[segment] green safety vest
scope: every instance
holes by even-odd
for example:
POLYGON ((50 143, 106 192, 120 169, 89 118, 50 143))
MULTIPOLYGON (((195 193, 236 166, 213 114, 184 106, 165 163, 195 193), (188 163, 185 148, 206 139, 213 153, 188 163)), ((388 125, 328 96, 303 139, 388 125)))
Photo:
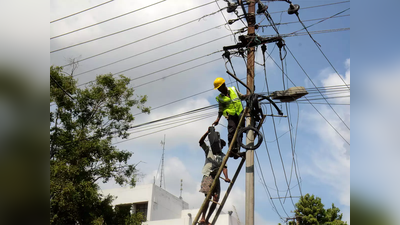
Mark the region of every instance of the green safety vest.
POLYGON ((235 87, 228 87, 229 97, 225 96, 226 95, 221 94, 216 97, 216 99, 220 106, 222 106, 223 110, 223 116, 225 117, 229 116, 226 114, 233 115, 241 115, 239 114, 243 111, 243 107, 239 98, 235 87))

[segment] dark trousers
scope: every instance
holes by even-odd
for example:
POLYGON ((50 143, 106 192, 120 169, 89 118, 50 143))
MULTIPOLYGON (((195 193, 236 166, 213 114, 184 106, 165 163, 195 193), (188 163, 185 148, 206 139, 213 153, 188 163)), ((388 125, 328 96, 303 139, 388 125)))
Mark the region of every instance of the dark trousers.
MULTIPOLYGON (((230 115, 228 117, 228 147, 229 147, 232 140, 237 127, 239 123, 240 117, 237 115, 234 116, 230 115)), ((232 149, 233 152, 238 152, 239 150, 238 143, 236 142, 232 149)))

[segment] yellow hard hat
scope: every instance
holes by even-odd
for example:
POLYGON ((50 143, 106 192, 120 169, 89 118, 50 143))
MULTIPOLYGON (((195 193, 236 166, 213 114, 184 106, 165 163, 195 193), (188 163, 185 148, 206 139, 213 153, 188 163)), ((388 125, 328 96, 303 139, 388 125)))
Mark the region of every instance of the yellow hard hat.
POLYGON ((214 82, 214 89, 218 89, 224 82, 225 84, 225 80, 223 78, 219 77, 215 79, 214 82))

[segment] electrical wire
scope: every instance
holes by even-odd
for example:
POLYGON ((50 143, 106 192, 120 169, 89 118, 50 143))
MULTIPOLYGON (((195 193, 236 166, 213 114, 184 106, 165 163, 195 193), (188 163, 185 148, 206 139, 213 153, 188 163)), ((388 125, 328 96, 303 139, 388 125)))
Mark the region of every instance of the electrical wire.
MULTIPOLYGON (((292 195, 290 191, 290 185, 288 181, 286 171, 283 160, 280 147, 279 140, 276 129, 275 119, 273 116, 272 119, 274 130, 275 136, 277 141, 276 142, 279 154, 281 160, 281 164, 283 169, 285 180, 289 191, 291 197, 292 195)), ((269 92, 269 88, 266 71, 265 60, 265 56, 263 53, 264 59, 264 75, 266 84, 267 92, 269 92)), ((272 104, 270 104, 271 115, 272 114, 273 114, 272 104)), ((292 198, 291 199, 293 206, 295 206, 295 205, 292 198)), ((285 73, 282 68, 282 73, 285 74, 285 73)), ((264 131, 263 134, 265 137, 264 131)), ((284 78, 283 76, 282 78, 284 78)), ((280 197, 279 195, 278 197, 280 197)), ((289 128, 290 130, 290 127, 289 128)))
MULTIPOLYGON (((346 15, 340 16, 339 15, 349 10, 351 8, 347 8, 349 9, 344 10, 329 17, 319 19, 319 20, 319 21, 308 26, 305 26, 303 22, 308 21, 318 20, 318 19, 317 19, 301 21, 300 18, 298 22, 302 24, 303 26, 303 28, 299 30, 293 32, 291 33, 296 33, 300 31, 305 30, 309 33, 308 31, 308 27, 309 28, 315 25, 325 21, 329 19, 343 17, 343 16, 347 16, 346 15)), ((315 41, 312 37, 311 38, 315 41)), ((347 15, 348 17, 349 15, 349 14, 347 15)))
POLYGON ((221 13, 226 23, 227 25, 228 24, 228 26, 228 27, 231 32, 235 42, 236 44, 237 42, 235 35, 232 30, 229 24, 228 23, 227 19, 226 18, 222 11, 221 7, 219 5, 217 0, 215 0, 215 2, 220 10, 221 13))
MULTIPOLYGON (((351 1, 349 0, 345 1, 331 3, 319 5, 306 7, 302 8, 299 9, 301 10, 315 8, 328 6, 340 4, 347 3, 351 1)), ((282 10, 284 11, 273 12, 269 14, 272 14, 286 12, 288 11, 286 10, 282 10)))
MULTIPOLYGON (((266 144, 265 139, 264 137, 264 142, 266 149, 268 157, 270 164, 271 170, 274 180, 275 186, 277 191, 277 195, 279 199, 279 201, 283 210, 287 216, 288 216, 288 215, 284 207, 280 197, 279 190, 276 179, 276 177, 272 162, 268 147, 267 142, 266 144)), ((263 126, 261 127, 263 136, 266 137, 263 127, 263 126)))
MULTIPOLYGON (((264 144, 265 144, 269 160, 270 160, 271 170, 273 173, 273 174, 275 185, 277 189, 278 190, 278 186, 277 186, 275 174, 273 168, 271 159, 267 145, 265 138, 264 139, 264 144)), ((263 58, 264 64, 263 62, 264 67, 264 71, 265 81, 268 94, 269 92, 269 87, 266 72, 266 61, 265 54, 263 54, 263 58)), ((275 125, 274 118, 272 118, 274 126, 276 139, 277 141, 277 145, 280 153, 279 141, 276 133, 276 129, 275 125)), ((277 190, 277 194, 282 207, 287 216, 289 216, 288 215, 284 207, 279 194, 279 190, 278 192, 277 190)), ((288 184, 286 174, 284 166, 283 168, 285 176, 286 183, 288 184)), ((262 128, 263 136, 266 137, 263 127, 262 128)), ((271 112, 273 115, 272 106, 270 106, 271 112)), ((262 50, 265 52, 266 48, 262 50)), ((287 187, 290 189, 290 186, 287 187)), ((282 156, 281 159, 282 161, 282 156)), ((282 162, 283 164, 283 161, 282 162)), ((292 201, 293 203, 293 200, 292 201)))
POLYGON ((67 96, 73 100, 75 100, 61 85, 57 82, 55 78, 53 78, 53 77, 50 73, 50 77, 53 82, 64 92, 67 96))
MULTIPOLYGON (((285 196, 286 197, 288 193, 291 195, 290 189, 290 185, 292 177, 293 164, 294 165, 296 165, 294 155, 295 157, 295 144, 293 140, 293 136, 291 130, 291 125, 290 112, 288 108, 288 103, 285 103, 286 109, 288 113, 287 118, 290 137, 291 146, 292 154, 292 160, 290 176, 288 186, 288 192, 285 196)), ((286 90, 287 88, 285 85, 285 73, 283 69, 284 67, 284 61, 287 53, 284 47, 285 43, 283 41, 282 45, 279 45, 279 51, 282 68, 282 75, 283 89, 286 90), (284 49, 286 53, 284 57, 282 55, 282 48, 284 49)), ((300 184, 298 178, 297 179, 299 185, 299 189, 302 197, 302 193, 300 184)), ((277 143, 279 143, 278 137, 277 139, 277 143)), ((294 206, 293 200, 292 197, 291 199, 294 206)), ((276 132, 276 128, 275 131, 276 136, 277 136, 276 132)), ((286 70, 286 75, 287 73, 287 68, 286 70)), ((296 173, 296 178, 297 176, 297 171, 296 173)), ((286 198, 285 197, 284 202, 285 202, 286 198)), ((274 126, 275 128, 275 124, 274 122, 274 126)), ((298 117, 297 122, 299 119, 298 117)), ((271 104, 270 107, 272 107, 271 104)), ((265 66, 265 61, 264 64, 265 66)))
MULTIPOLYGON (((332 129, 334 129, 337 134, 349 145, 351 144, 340 134, 340 132, 327 120, 313 104, 314 103, 310 103, 312 102, 306 98, 308 97, 304 97, 313 107, 325 121, 329 124, 332 129)), ((282 70, 276 62, 272 57, 270 57, 277 67, 281 70, 282 70)), ((285 75, 291 83, 295 86, 296 86, 294 82, 286 75, 288 74, 285 74, 285 75)), ((267 51, 266 53, 269 55, 269 54, 267 51)))
MULTIPOLYGON (((213 15, 222 10, 218 10, 218 11, 209 14, 182 24, 163 31, 157 33, 138 40, 120 46, 103 52, 85 58, 78 61, 77 60, 78 63, 95 57, 105 54, 118 49, 122 48, 141 41, 146 40, 150 38, 164 33, 172 30, 189 24, 200 20, 204 18, 205 17, 213 15)), ((319 5, 315 6, 302 8, 303 9, 326 6, 348 2, 350 1, 344 1, 342 2, 335 3, 329 4, 319 5)), ((341 31, 343 30, 337 29, 333 30, 324 32, 319 32, 321 33, 332 32, 341 31)), ((299 36, 304 35, 306 34, 298 33, 300 34, 285 35, 288 36, 299 36)), ((277 12, 273 12, 269 14, 286 12, 287 11, 281 11, 277 12)), ((71 63, 69 64, 63 65, 63 67, 69 66, 73 64, 71 63)), ((226 8, 222 8, 223 11, 226 8)), ((348 31, 351 28, 347 28, 348 31)))
MULTIPOLYGON (((114 75, 112 76, 119 75, 130 70, 138 68, 161 60, 164 59, 168 58, 175 55, 181 54, 181 53, 189 51, 196 48, 201 47, 205 45, 209 44, 213 42, 230 36, 230 34, 206 42, 200 44, 174 53, 157 59, 132 67, 129 68, 112 74, 114 75)), ((82 84, 78 85, 79 86, 94 82, 93 80, 82 84)), ((215 51, 214 53, 216 53, 215 51)), ((211 54, 213 54, 212 52, 211 54)))
MULTIPOLYGON (((151 109, 153 112, 156 109, 164 107, 180 101, 196 96, 201 95, 199 94, 203 94, 210 91, 214 91, 214 88, 213 88, 206 90, 189 96, 176 100, 173 101, 159 106, 158 106, 151 109)), ((141 112, 136 114, 132 115, 134 116, 136 116, 144 113, 141 112)), ((241 79, 239 80, 243 80, 247 78, 245 77, 241 79)), ((230 83, 228 84, 230 84, 234 83, 232 82, 230 83)))
POLYGON ((174 44, 181 41, 204 33, 220 27, 226 24, 222 24, 222 25, 217 26, 191 35, 185 37, 168 43, 160 46, 158 46, 149 50, 141 52, 131 56, 109 63, 105 65, 101 66, 95 68, 75 75, 76 76, 78 76, 86 73, 91 72, 98 69, 106 67, 110 65, 117 64, 115 63, 121 62, 128 59, 133 58, 140 55, 156 50, 158 50, 163 47, 173 44, 174 44))
MULTIPOLYGON (((139 42, 145 40, 147 40, 151 38, 167 32, 178 28, 192 23, 195 22, 197 22, 202 19, 208 16, 216 14, 218 11, 212 13, 201 17, 184 23, 162 31, 143 38, 137 40, 120 46, 113 48, 108 50, 85 58, 77 61, 77 63, 93 58, 99 56, 125 47, 139 42)), ((64 67, 72 65, 72 63, 70 63, 68 64, 61 66, 64 67)))
MULTIPOLYGON (((216 62, 222 59, 219 57, 212 60, 206 62, 189 68, 184 70, 179 71, 164 77, 160 78, 132 87, 132 88, 136 88, 147 85, 154 82, 158 81, 163 80, 166 78, 177 75, 190 70, 215 62, 216 62)), ((173 67, 177 66, 178 64, 176 65, 153 72, 143 75, 142 76, 142 77, 145 76, 160 72, 173 67)), ((94 81, 90 81, 80 85, 77 86, 80 86, 93 82, 94 81)), ((54 103, 49 105, 52 106, 56 104, 54 103)), ((242 78, 241 80, 245 79, 246 78, 242 78)), ((195 60, 197 59, 192 59, 195 60)), ((141 114, 143 113, 138 113, 141 114)), ((181 64, 183 64, 182 62, 181 64)), ((213 88, 212 90, 214 90, 213 88)), ((154 110, 153 108, 152 110, 154 110)), ((137 113, 136 115, 138 115, 137 113)))
POLYGON ((200 8, 215 2, 213 1, 189 9, 176 13, 172 14, 168 16, 164 17, 148 22, 132 27, 116 32, 106 35, 96 38, 92 39, 82 42, 72 45, 58 49, 52 51, 49 53, 52 53, 67 49, 78 46, 84 44, 94 41, 98 40, 115 35, 121 33, 134 29, 140 27, 156 22, 172 17, 180 14, 188 12, 195 9, 200 8))
MULTIPOLYGON (((295 152, 296 152, 295 148, 296 144, 296 140, 293 140, 293 136, 291 131, 292 131, 291 127, 292 127, 290 116, 290 111, 288 107, 288 103, 285 103, 286 109, 286 110, 288 113, 287 117, 288 119, 288 123, 290 138, 292 154, 291 173, 290 171, 289 185, 289 187, 292 179, 293 165, 295 169, 295 173, 297 180, 299 189, 301 196, 303 196, 300 183, 299 180, 296 168, 295 152)), ((291 195, 289 188, 288 191, 285 196, 286 197, 288 193, 291 195)), ((298 125, 299 124, 297 123, 296 130, 297 132, 298 125)), ((299 121, 299 116, 297 119, 297 122, 299 121)), ((298 109, 298 114, 299 112, 299 107, 298 109)), ((297 136, 296 134, 296 138, 297 140, 297 136)))
POLYGON ((75 30, 58 35, 51 37, 50 40, 52 40, 69 34, 82 30, 98 25, 112 20, 118 18, 125 16, 130 14, 141 10, 155 5, 163 2, 167 0, 161 0, 161 1, 151 4, 135 10, 125 13, 120 15, 103 21, 93 24, 80 28, 75 30))
POLYGON ((111 2, 115 0, 111 0, 103 3, 89 8, 78 12, 72 14, 58 19, 52 21, 49 23, 52 23, 68 18, 72 16, 74 16, 83 12, 88 11, 90 10, 106 4, 111 2))
MULTIPOLYGON (((293 54, 287 45, 286 46, 286 47, 299 66, 311 82, 314 86, 315 88, 316 86, 315 84, 310 77, 306 72, 297 59, 293 54)), ((336 111, 329 103, 325 98, 325 97, 322 93, 321 91, 320 93, 321 95, 326 101, 332 110, 336 115, 348 129, 349 131, 350 129, 347 125, 339 115, 336 111)), ((346 85, 347 87, 347 84, 346 85)))
POLYGON ((216 62, 220 60, 220 58, 217 58, 206 62, 189 68, 184 70, 178 71, 180 72, 173 73, 167 76, 162 77, 142 84, 134 86, 133 88, 136 88, 144 86, 157 81, 164 80, 166 78, 177 75, 190 70, 203 66, 210 63, 216 62))
MULTIPOLYGON (((322 53, 324 57, 328 62, 345 85, 347 85, 343 78, 342 77, 338 72, 331 62, 330 61, 322 50, 321 47, 321 45, 312 37, 307 28, 301 20, 297 11, 296 14, 296 15, 298 19, 304 28, 306 30, 310 37, 318 48, 321 53, 322 53)), ((342 11, 332 16, 338 15, 350 9, 350 8, 347 9, 342 11)), ((309 26, 309 27, 321 22, 325 21, 326 20, 322 20, 318 22, 309 26)))
MULTIPOLYGON (((350 14, 345 14, 347 15, 343 15, 331 17, 320 18, 305 20, 303 20, 303 22, 307 22, 319 20, 323 20, 333 18, 338 18, 350 16, 350 14)), ((298 21, 291 21, 293 22, 277 23, 275 24, 280 26, 283 25, 285 25, 297 23, 301 23, 298 21)), ((258 26, 262 28, 265 27, 269 27, 272 25, 260 25, 258 26)), ((303 30, 305 29, 301 29, 299 31, 303 30)), ((294 33, 296 32, 291 32, 294 33)))
POLYGON ((181 124, 176 125, 174 126, 159 130, 153 132, 138 136, 131 138, 126 139, 124 140, 113 143, 113 145, 119 144, 125 142, 139 138, 146 136, 163 131, 177 127, 185 125, 191 123, 195 122, 209 118, 211 118, 211 116, 204 118, 202 118, 194 120, 181 124))
MULTIPOLYGON (((255 154, 258 166, 260 170, 260 173, 262 178, 262 182, 263 186, 267 193, 269 197, 269 200, 273 208, 280 218, 283 219, 279 212, 278 211, 274 202, 272 199, 271 192, 270 194, 269 188, 266 183, 262 170, 261 165, 258 158, 257 152, 255 150, 255 154)), ((279 192, 278 189, 277 191, 279 192)))

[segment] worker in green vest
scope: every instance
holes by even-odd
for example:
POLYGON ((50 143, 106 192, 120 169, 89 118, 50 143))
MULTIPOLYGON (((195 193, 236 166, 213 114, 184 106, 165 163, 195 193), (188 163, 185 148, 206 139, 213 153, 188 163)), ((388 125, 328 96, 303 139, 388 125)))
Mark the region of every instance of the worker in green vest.
MULTIPOLYGON (((221 93, 216 97, 217 102, 219 103, 219 107, 218 116, 212 125, 216 126, 219 122, 222 115, 227 119, 228 123, 228 145, 229 147, 233 137, 236 129, 239 123, 240 117, 241 112, 242 114, 243 108, 241 101, 248 96, 242 94, 234 87, 226 87, 224 78, 219 77, 214 80, 214 89, 218 89, 221 93)), ((230 157, 238 158, 239 148, 238 142, 237 144, 236 142, 231 151, 235 154, 231 154, 230 157)))

